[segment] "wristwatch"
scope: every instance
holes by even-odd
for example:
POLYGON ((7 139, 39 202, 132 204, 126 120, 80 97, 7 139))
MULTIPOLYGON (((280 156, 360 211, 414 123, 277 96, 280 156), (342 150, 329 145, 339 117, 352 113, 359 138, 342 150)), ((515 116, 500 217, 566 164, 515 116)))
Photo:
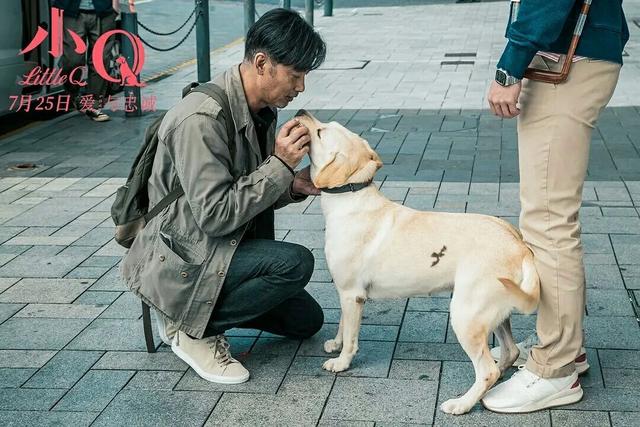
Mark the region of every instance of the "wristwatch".
POLYGON ((497 69, 495 76, 495 81, 502 86, 510 86, 517 83, 521 81, 521 79, 519 79, 510 75, 509 75, 507 71, 502 69, 497 69))

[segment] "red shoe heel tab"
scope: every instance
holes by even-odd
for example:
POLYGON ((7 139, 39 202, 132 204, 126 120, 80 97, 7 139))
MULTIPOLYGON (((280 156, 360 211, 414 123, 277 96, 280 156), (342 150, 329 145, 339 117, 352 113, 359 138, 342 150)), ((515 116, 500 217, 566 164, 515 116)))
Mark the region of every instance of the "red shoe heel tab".
POLYGON ((576 388, 580 386, 580 382, 578 378, 571 387, 571 389, 572 389, 576 388))

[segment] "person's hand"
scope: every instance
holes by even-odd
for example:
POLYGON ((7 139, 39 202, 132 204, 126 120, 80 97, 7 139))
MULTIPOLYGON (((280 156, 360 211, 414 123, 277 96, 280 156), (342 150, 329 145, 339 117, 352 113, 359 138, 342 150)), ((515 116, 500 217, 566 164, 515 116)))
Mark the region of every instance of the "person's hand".
POLYGON ((492 112, 497 116, 504 118, 512 118, 517 116, 520 114, 520 110, 517 105, 521 89, 521 82, 508 86, 504 87, 493 80, 487 98, 492 112))
POLYGON ((292 119, 283 125, 276 138, 274 152, 274 154, 284 162, 293 170, 309 151, 308 143, 311 141, 308 128, 299 123, 297 119, 292 119))
POLYGON ((310 166, 307 167, 297 172, 295 176, 294 180, 292 184, 292 192, 297 194, 310 195, 320 195, 320 191, 313 183, 311 179, 310 172, 310 166))

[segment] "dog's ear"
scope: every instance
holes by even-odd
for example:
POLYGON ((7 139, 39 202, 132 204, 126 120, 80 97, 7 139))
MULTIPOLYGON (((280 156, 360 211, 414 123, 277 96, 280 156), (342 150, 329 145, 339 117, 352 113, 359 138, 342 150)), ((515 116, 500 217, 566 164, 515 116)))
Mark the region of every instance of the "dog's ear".
POLYGON ((371 157, 370 158, 375 164, 375 169, 376 171, 380 169, 383 165, 383 163, 380 158, 379 156, 373 149, 369 148, 370 155, 371 157))
POLYGON ((336 152, 332 156, 331 160, 322 167, 313 180, 314 185, 318 188, 331 188, 340 186, 345 184, 351 173, 343 155, 336 152))

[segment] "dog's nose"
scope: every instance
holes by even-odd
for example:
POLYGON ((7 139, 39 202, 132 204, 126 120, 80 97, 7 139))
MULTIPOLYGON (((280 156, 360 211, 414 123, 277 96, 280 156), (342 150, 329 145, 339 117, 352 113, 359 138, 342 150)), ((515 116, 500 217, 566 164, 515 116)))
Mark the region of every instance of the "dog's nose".
POLYGON ((306 116, 308 116, 308 112, 306 110, 302 109, 300 109, 295 115, 295 117, 306 116))

